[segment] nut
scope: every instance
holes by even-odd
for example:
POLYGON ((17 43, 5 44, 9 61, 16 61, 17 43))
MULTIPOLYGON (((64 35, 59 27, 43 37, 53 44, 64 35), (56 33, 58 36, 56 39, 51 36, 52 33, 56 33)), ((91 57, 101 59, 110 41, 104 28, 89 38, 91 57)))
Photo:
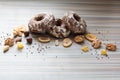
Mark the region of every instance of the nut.
POLYGON ((59 41, 57 40, 55 40, 55 46, 59 46, 59 41))
POLYGON ((83 46, 81 50, 85 52, 88 52, 89 50, 88 46, 83 46))
POLYGON ((93 40, 92 44, 91 44, 93 48, 97 49, 101 47, 102 42, 100 40, 96 39, 94 40, 93 40))
POLYGON ((26 26, 22 25, 20 26, 18 26, 19 31, 22 32, 26 31, 26 26))
POLYGON ((19 37, 22 37, 22 32, 18 31, 20 32, 17 33, 19 37))
POLYGON ((9 50, 9 46, 7 44, 5 47, 4 45, 3 51, 4 53, 8 51, 9 50))
POLYGON ((76 43, 80 43, 84 42, 84 40, 83 36, 79 35, 78 35, 76 36, 75 36, 74 40, 76 43))
POLYGON ((9 46, 10 46, 10 47, 14 45, 14 39, 10 38, 7 38, 4 43, 6 43, 4 44, 9 46))
POLYGON ((65 38, 62 43, 64 47, 70 47, 72 44, 72 40, 69 38, 65 38))
POLYGON ((111 43, 109 43, 106 45, 106 49, 112 51, 116 51, 116 45, 111 43))
POLYGON ((31 37, 27 37, 26 40, 28 44, 32 44, 32 38, 31 37))
POLYGON ((24 47, 22 43, 21 42, 17 42, 17 45, 18 49, 23 49, 24 47))
POLYGON ((17 31, 13 31, 13 36, 16 37, 17 37, 18 33, 17 35, 17 31))
POLYGON ((50 42, 51 40, 49 37, 45 36, 40 36, 39 38, 38 36, 38 41, 44 43, 50 42))
POLYGON ((24 36, 27 37, 29 36, 29 31, 24 31, 24 36))
POLYGON ((26 28, 23 24, 22 26, 15 27, 13 30, 13 35, 14 37, 18 36, 21 37, 23 32, 27 29, 26 28))
POLYGON ((21 37, 17 37, 15 41, 17 42, 21 42, 22 40, 22 38, 21 37))
POLYGON ((92 42, 94 40, 98 38, 93 34, 88 33, 88 34, 85 35, 85 38, 90 41, 92 42))

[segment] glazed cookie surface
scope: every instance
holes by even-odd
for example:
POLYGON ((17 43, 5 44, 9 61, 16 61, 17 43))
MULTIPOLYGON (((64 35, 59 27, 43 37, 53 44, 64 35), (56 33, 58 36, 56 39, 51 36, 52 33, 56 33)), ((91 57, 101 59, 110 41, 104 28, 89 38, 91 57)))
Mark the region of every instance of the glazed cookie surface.
POLYGON ((67 25, 64 23, 62 19, 59 18, 55 19, 55 21, 54 26, 50 27, 48 31, 51 35, 57 38, 61 38, 68 37, 70 33, 70 31, 71 30, 67 29, 67 25))
POLYGON ((82 34, 86 33, 86 26, 87 28, 86 22, 76 13, 71 11, 67 13, 66 13, 63 18, 63 20, 67 25, 69 30, 70 30, 74 33, 82 34))
POLYGON ((47 28, 53 26, 54 22, 55 19, 53 14, 51 13, 41 13, 39 14, 34 17, 29 21, 28 25, 30 32, 35 33, 45 33, 47 30, 47 28))

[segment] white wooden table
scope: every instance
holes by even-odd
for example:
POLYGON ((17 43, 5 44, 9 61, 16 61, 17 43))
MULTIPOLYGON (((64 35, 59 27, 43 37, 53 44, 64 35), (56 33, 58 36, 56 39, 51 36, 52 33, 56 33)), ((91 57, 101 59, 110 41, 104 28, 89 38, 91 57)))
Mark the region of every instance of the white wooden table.
MULTIPOLYGON (((120 1, 118 0, 111 0, 107 1, 103 0, 74 0, 69 1, 65 0, 57 1, 54 0, 50 1, 49 0, 43 1, 45 0, 39 1, 23 1, 25 0, 19 1, 10 1, 4 0, 6 1, 0 1, 0 36, 2 36, 0 39, 0 80, 120 80, 120 1), (96 50, 92 49, 91 45, 90 47, 90 42, 86 41, 83 45, 79 45, 75 43, 69 48, 63 48, 63 47, 60 42, 60 46, 56 47, 55 46, 53 41, 47 44, 43 44, 39 43, 35 40, 34 40, 32 45, 30 46, 26 44, 25 38, 23 37, 24 48, 22 51, 18 51, 16 45, 10 48, 10 49, 5 55, 3 52, 3 36, 8 36, 6 35, 8 34, 12 34, 13 27, 15 27, 23 24, 27 26, 29 20, 36 14, 43 12, 51 12, 57 17, 62 17, 65 12, 70 11, 70 10, 74 11, 80 14, 82 18, 86 20, 88 26, 87 29, 92 33, 98 36, 99 39, 102 40, 103 44, 109 43, 109 42, 117 44, 117 51, 115 52, 108 52, 109 58, 107 57, 100 58, 103 56, 99 55, 100 53, 100 49, 96 50), (88 45, 87 46, 93 50, 86 53, 83 53, 80 48, 84 45, 88 45), (44 50, 42 50, 39 54, 37 50, 38 47, 38 44, 41 45, 44 50), (32 46, 33 44, 34 46, 33 48, 32 46), (47 50, 46 48, 47 45, 47 50)), ((104 49, 104 44, 101 49, 104 49)))

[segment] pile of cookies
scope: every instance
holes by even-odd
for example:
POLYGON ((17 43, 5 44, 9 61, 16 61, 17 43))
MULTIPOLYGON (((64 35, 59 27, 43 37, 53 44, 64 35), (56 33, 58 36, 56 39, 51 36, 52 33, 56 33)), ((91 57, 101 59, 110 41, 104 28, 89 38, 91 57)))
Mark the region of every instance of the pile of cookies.
MULTIPOLYGON (((48 13, 41 13, 32 18, 29 22, 28 25, 29 30, 27 30, 27 27, 23 25, 16 27, 13 30, 13 38, 8 37, 8 38, 5 39, 4 44, 5 45, 3 51, 3 52, 7 52, 9 49, 9 47, 12 47, 15 43, 16 42, 18 49, 23 49, 24 47, 23 43, 22 42, 22 34, 24 34, 25 39, 26 37, 26 41, 28 44, 32 44, 32 37, 30 36, 30 32, 31 34, 36 33, 41 35, 43 35, 38 37, 38 41, 42 43, 47 43, 51 41, 50 35, 51 37, 51 35, 55 37, 56 38, 55 42, 55 46, 59 46, 59 38, 63 38, 62 45, 66 48, 71 46, 73 42, 71 38, 69 38, 70 33, 71 34, 75 35, 73 39, 74 41, 75 42, 79 44, 84 43, 85 39, 86 39, 91 42, 91 46, 95 49, 97 49, 101 47, 102 43, 97 37, 96 35, 89 33, 87 33, 87 31, 86 27, 87 27, 86 23, 77 13, 73 12, 68 12, 62 17, 64 18, 55 18, 53 14, 52 13, 46 14, 48 13), (49 36, 46 36, 44 35, 48 33, 49 36)), ((107 43, 109 44, 106 44, 106 49, 100 51, 102 55, 107 55, 107 51, 106 50, 112 51, 116 51, 116 45, 111 43, 107 43)), ((84 52, 88 52, 89 50, 88 46, 84 46, 80 49, 84 52)))
POLYGON ((70 11, 66 13, 65 14, 62 18, 55 18, 53 14, 51 13, 42 13, 38 14, 29 21, 28 25, 30 32, 34 33, 45 34, 47 33, 57 38, 63 38, 67 37, 71 34, 85 34, 86 32, 86 28, 87 26, 85 20, 81 18, 78 14, 72 11, 70 11))

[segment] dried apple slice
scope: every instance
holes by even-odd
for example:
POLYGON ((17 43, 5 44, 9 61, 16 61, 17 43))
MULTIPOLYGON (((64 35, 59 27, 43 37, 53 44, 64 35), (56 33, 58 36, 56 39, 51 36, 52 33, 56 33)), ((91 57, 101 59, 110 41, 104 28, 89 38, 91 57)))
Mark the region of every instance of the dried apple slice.
POLYGON ((72 40, 69 38, 65 38, 62 43, 64 47, 70 47, 72 44, 72 40))
POLYGON ((97 39, 96 35, 92 34, 88 33, 90 34, 86 34, 85 37, 86 39, 92 42, 93 40, 97 39))
POLYGON ((78 35, 74 37, 74 41, 77 43, 81 43, 85 41, 84 40, 83 36, 79 35, 78 35))
POLYGON ((39 38, 38 36, 38 41, 44 43, 50 42, 52 40, 48 37, 44 36, 40 36, 39 38))

